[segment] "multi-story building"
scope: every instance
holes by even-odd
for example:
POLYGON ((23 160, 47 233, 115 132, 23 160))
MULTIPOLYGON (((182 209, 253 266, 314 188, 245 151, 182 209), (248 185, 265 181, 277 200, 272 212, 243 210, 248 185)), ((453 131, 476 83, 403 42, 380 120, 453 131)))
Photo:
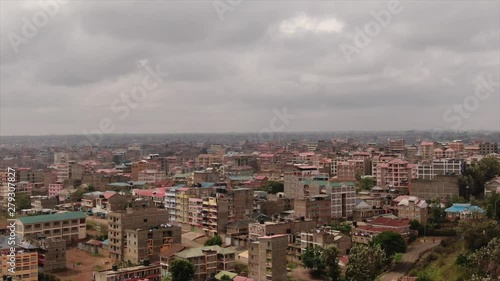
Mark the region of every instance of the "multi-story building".
POLYGON ((403 219, 416 220, 425 225, 427 222, 428 205, 426 201, 422 199, 412 196, 405 195, 403 196, 399 196, 392 201, 396 204, 395 208, 397 211, 397 216, 403 219))
POLYGON ((317 224, 321 225, 330 223, 332 218, 331 205, 331 195, 325 195, 316 195, 309 198, 295 200, 294 205, 294 213, 296 217, 302 217, 314 220, 317 224))
POLYGON ((486 155, 494 153, 498 153, 498 145, 497 143, 483 142, 479 144, 479 154, 484 155, 486 155))
POLYGON ((4 249, 0 249, 0 273, 4 278, 8 276, 12 277, 12 280, 34 281, 38 281, 38 253, 35 251, 28 250, 20 248, 16 248, 13 256, 9 248, 4 249), (11 263, 13 258, 15 267, 13 270, 11 263))
POLYGON ((441 175, 457 175, 455 176, 461 175, 464 168, 464 161, 460 159, 447 159, 441 158, 443 159, 435 159, 431 161, 423 161, 417 164, 417 179, 432 180, 441 175))
POLYGON ((68 163, 60 163, 62 164, 57 164, 56 169, 56 173, 57 181, 62 182, 63 182, 70 179, 70 171, 68 163))
POLYGON ((203 230, 207 236, 214 236, 225 232, 225 227, 229 221, 229 204, 228 199, 226 194, 220 193, 216 193, 216 197, 207 197, 203 198, 202 207, 202 212, 203 230))
POLYGON ((353 159, 337 163, 337 174, 336 174, 338 179, 347 180, 355 180, 358 174, 361 176, 369 174, 370 165, 370 161, 361 159, 353 159))
POLYGON ((61 183, 53 183, 48 185, 48 196, 51 197, 56 197, 59 193, 60 192, 64 189, 64 185, 61 183))
POLYGON ((66 240, 59 238, 49 238, 33 237, 26 240, 33 246, 37 247, 38 255, 38 266, 43 269, 44 272, 54 272, 66 270, 66 240))
POLYGON ((280 221, 276 222, 266 221, 267 222, 262 221, 258 223, 249 223, 248 227, 249 231, 249 240, 256 241, 259 237, 272 235, 276 234, 286 234, 291 235, 295 233, 308 230, 313 228, 316 226, 316 222, 312 220, 300 219, 301 220, 289 221, 280 221))
POLYGON ((60 164, 67 163, 69 160, 69 153, 65 152, 54 152, 54 165, 58 165, 60 164))
POLYGON ((395 159, 387 163, 379 163, 377 167, 377 185, 381 187, 389 187, 397 190, 403 193, 408 193, 408 185, 410 180, 416 177, 417 171, 416 166, 400 159, 395 159))
POLYGON ((160 170, 160 166, 158 162, 149 161, 151 162, 149 162, 145 160, 142 160, 137 162, 133 162, 131 168, 131 177, 132 181, 138 181, 139 179, 139 174, 141 171, 150 169, 153 170, 160 170))
POLYGON ((388 141, 388 150, 393 153, 401 153, 404 151, 405 145, 405 140, 403 139, 391 139, 389 140, 388 141))
POLYGON ((145 169, 138 172, 138 181, 144 181, 150 183, 162 181, 167 179, 167 177, 166 172, 153 169, 145 169))
POLYGON ((286 281, 287 279, 286 259, 288 243, 288 239, 287 235, 274 235, 270 236, 265 236, 261 237, 256 241, 251 243, 249 249, 249 257, 248 261, 249 277, 256 281, 286 281))
POLYGON ((330 226, 324 226, 305 231, 300 232, 300 244, 301 252, 308 248, 318 247, 322 247, 328 245, 335 245, 339 250, 339 254, 347 254, 352 245, 351 241, 351 237, 344 234, 336 230, 332 230, 330 226))
MULTIPOLYGON (((123 260, 128 246, 128 236, 126 230, 148 229, 167 224, 168 216, 166 210, 153 207, 140 207, 128 208, 123 211, 110 212, 108 215, 108 227, 109 249, 110 257, 116 260, 123 260)), ((137 236, 140 233, 133 233, 137 236)), ((139 255, 140 253, 135 253, 139 255)))
POLYGON ((422 141, 419 148, 420 150, 420 155, 422 159, 424 159, 428 160, 433 159, 434 153, 434 143, 432 142, 422 141))
POLYGON ((458 183, 459 179, 457 176, 449 175, 440 175, 442 176, 437 176, 432 180, 415 179, 411 181, 411 186, 409 195, 414 196, 428 200, 432 200, 436 198, 443 200, 449 200, 455 197, 459 197, 459 185, 458 183))
POLYGON ((18 172, 20 177, 19 181, 25 181, 31 183, 43 183, 44 181, 44 171, 42 170, 34 170, 30 168, 25 168, 21 169, 17 169, 17 173, 18 172))
POLYGON ((353 216, 353 212, 355 208, 356 190, 355 184, 352 182, 345 182, 341 183, 333 182, 328 184, 325 188, 325 192, 327 195, 331 195, 331 218, 350 218, 353 216))
MULTIPOLYGON (((286 197, 295 199, 298 198, 303 198, 304 194, 302 191, 304 186, 306 182, 314 180, 319 176, 320 176, 318 168, 315 166, 308 166, 303 165, 299 166, 295 166, 293 172, 289 172, 284 175, 284 193, 286 197)), ((324 179, 324 176, 321 178, 324 179)), ((325 177, 328 178, 328 176, 325 177)))
POLYGON ((121 268, 114 267, 112 270, 108 270, 94 271, 92 281, 106 281, 129 280, 133 280, 142 281, 146 280, 151 281, 161 281, 162 277, 160 271, 160 265, 151 265, 147 264, 149 265, 144 265, 131 267, 121 268))
POLYGON ((124 252, 124 260, 133 262, 132 263, 137 264, 144 260, 148 260, 151 262, 155 262, 159 260, 159 254, 164 247, 168 247, 174 244, 181 244, 181 227, 163 224, 152 227, 133 229, 124 229, 124 239, 127 246, 124 252))
MULTIPOLYGON (((216 275, 221 270, 233 272, 235 269, 235 260, 237 252, 235 248, 231 247, 224 248, 217 246, 209 246, 192 248, 177 253, 173 256, 176 258, 184 259, 192 263, 195 267, 195 276, 194 281, 204 281, 211 277, 216 275)), ((168 263, 166 269, 168 272, 168 263)))
POLYGON ((353 228, 351 232, 352 242, 355 243, 360 243, 367 244, 376 236, 381 233, 386 231, 395 232, 401 234, 406 241, 408 241, 412 233, 408 219, 395 219, 380 217, 378 217, 371 221, 370 221, 365 225, 359 225, 353 228))
POLYGON ((46 215, 31 216, 19 217, 16 221, 16 231, 20 239, 26 236, 31 236, 39 234, 47 238, 61 238, 67 241, 77 241, 86 238, 86 215, 82 212, 67 212, 63 213, 59 213, 46 215))

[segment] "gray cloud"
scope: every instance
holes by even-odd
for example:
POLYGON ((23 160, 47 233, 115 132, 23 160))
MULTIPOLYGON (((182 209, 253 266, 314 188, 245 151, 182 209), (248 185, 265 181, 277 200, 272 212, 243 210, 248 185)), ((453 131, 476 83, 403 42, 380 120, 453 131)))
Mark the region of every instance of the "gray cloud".
MULTIPOLYGON (((210 132, 236 132, 257 131, 268 126, 274 110, 286 107, 297 116, 285 130, 382 130, 447 128, 451 125, 442 120, 444 111, 474 94, 474 80, 481 74, 491 74, 499 81, 499 2, 402 2, 403 12, 391 16, 391 23, 348 63, 338 44, 345 43, 353 44, 355 27, 363 28, 373 18, 370 12, 387 8, 387 2, 281 1, 244 1, 220 20, 210 1, 100 1, 96 2, 70 1, 26 44, 21 44, 17 55, 8 41, 10 32, 20 33, 23 17, 29 18, 40 9, 31 1, 1 2, 0 134, 69 134, 97 128, 101 118, 110 118, 116 126, 115 133, 210 132), (137 66, 142 60, 170 75, 156 88, 123 120, 111 109, 112 103, 141 83, 146 72, 137 66)), ((462 129, 500 129, 498 90, 463 122, 462 129)))

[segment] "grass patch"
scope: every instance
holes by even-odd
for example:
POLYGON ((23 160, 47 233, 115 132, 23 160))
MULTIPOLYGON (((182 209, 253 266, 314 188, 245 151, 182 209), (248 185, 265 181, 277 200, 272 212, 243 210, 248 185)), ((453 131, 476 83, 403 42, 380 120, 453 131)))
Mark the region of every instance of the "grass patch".
POLYGON ((96 257, 103 258, 105 257, 101 254, 98 253, 94 253, 90 255, 93 257, 96 257))

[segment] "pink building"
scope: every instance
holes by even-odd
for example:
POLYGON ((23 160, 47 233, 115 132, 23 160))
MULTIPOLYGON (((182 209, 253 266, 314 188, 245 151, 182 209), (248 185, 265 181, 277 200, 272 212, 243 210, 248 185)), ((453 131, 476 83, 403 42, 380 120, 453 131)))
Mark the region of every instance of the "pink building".
POLYGON ((57 183, 53 184, 49 184, 48 191, 49 198, 50 197, 56 197, 59 193, 59 192, 63 190, 64 186, 64 185, 60 183, 57 183))
POLYGON ((387 163, 379 163, 377 167, 377 185, 381 187, 385 187, 386 186, 397 190, 404 193, 408 193, 408 186, 410 180, 417 177, 417 169, 416 165, 410 164, 409 162, 399 159, 395 159, 387 163))

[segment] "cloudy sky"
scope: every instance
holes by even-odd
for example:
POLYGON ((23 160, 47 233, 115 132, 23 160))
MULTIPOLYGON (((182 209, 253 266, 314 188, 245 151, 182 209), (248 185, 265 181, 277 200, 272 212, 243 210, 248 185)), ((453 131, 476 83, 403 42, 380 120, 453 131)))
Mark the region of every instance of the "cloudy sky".
POLYGON ((367 1, 240 1, 236 0, 196 1, 68 1, 58 4, 44 0, 45 11, 37 1, 1 1, 1 108, 0 135, 76 134, 97 129, 101 125, 112 133, 245 132, 267 129, 293 131, 444 129, 500 129, 499 68, 500 56, 499 1, 420 1, 395 3, 367 1), (284 110, 292 117, 282 126, 275 112, 284 110), (154 77, 147 68, 169 73, 154 77), (481 88, 480 76, 491 86, 481 88), (460 114, 457 108, 467 102, 460 114))

